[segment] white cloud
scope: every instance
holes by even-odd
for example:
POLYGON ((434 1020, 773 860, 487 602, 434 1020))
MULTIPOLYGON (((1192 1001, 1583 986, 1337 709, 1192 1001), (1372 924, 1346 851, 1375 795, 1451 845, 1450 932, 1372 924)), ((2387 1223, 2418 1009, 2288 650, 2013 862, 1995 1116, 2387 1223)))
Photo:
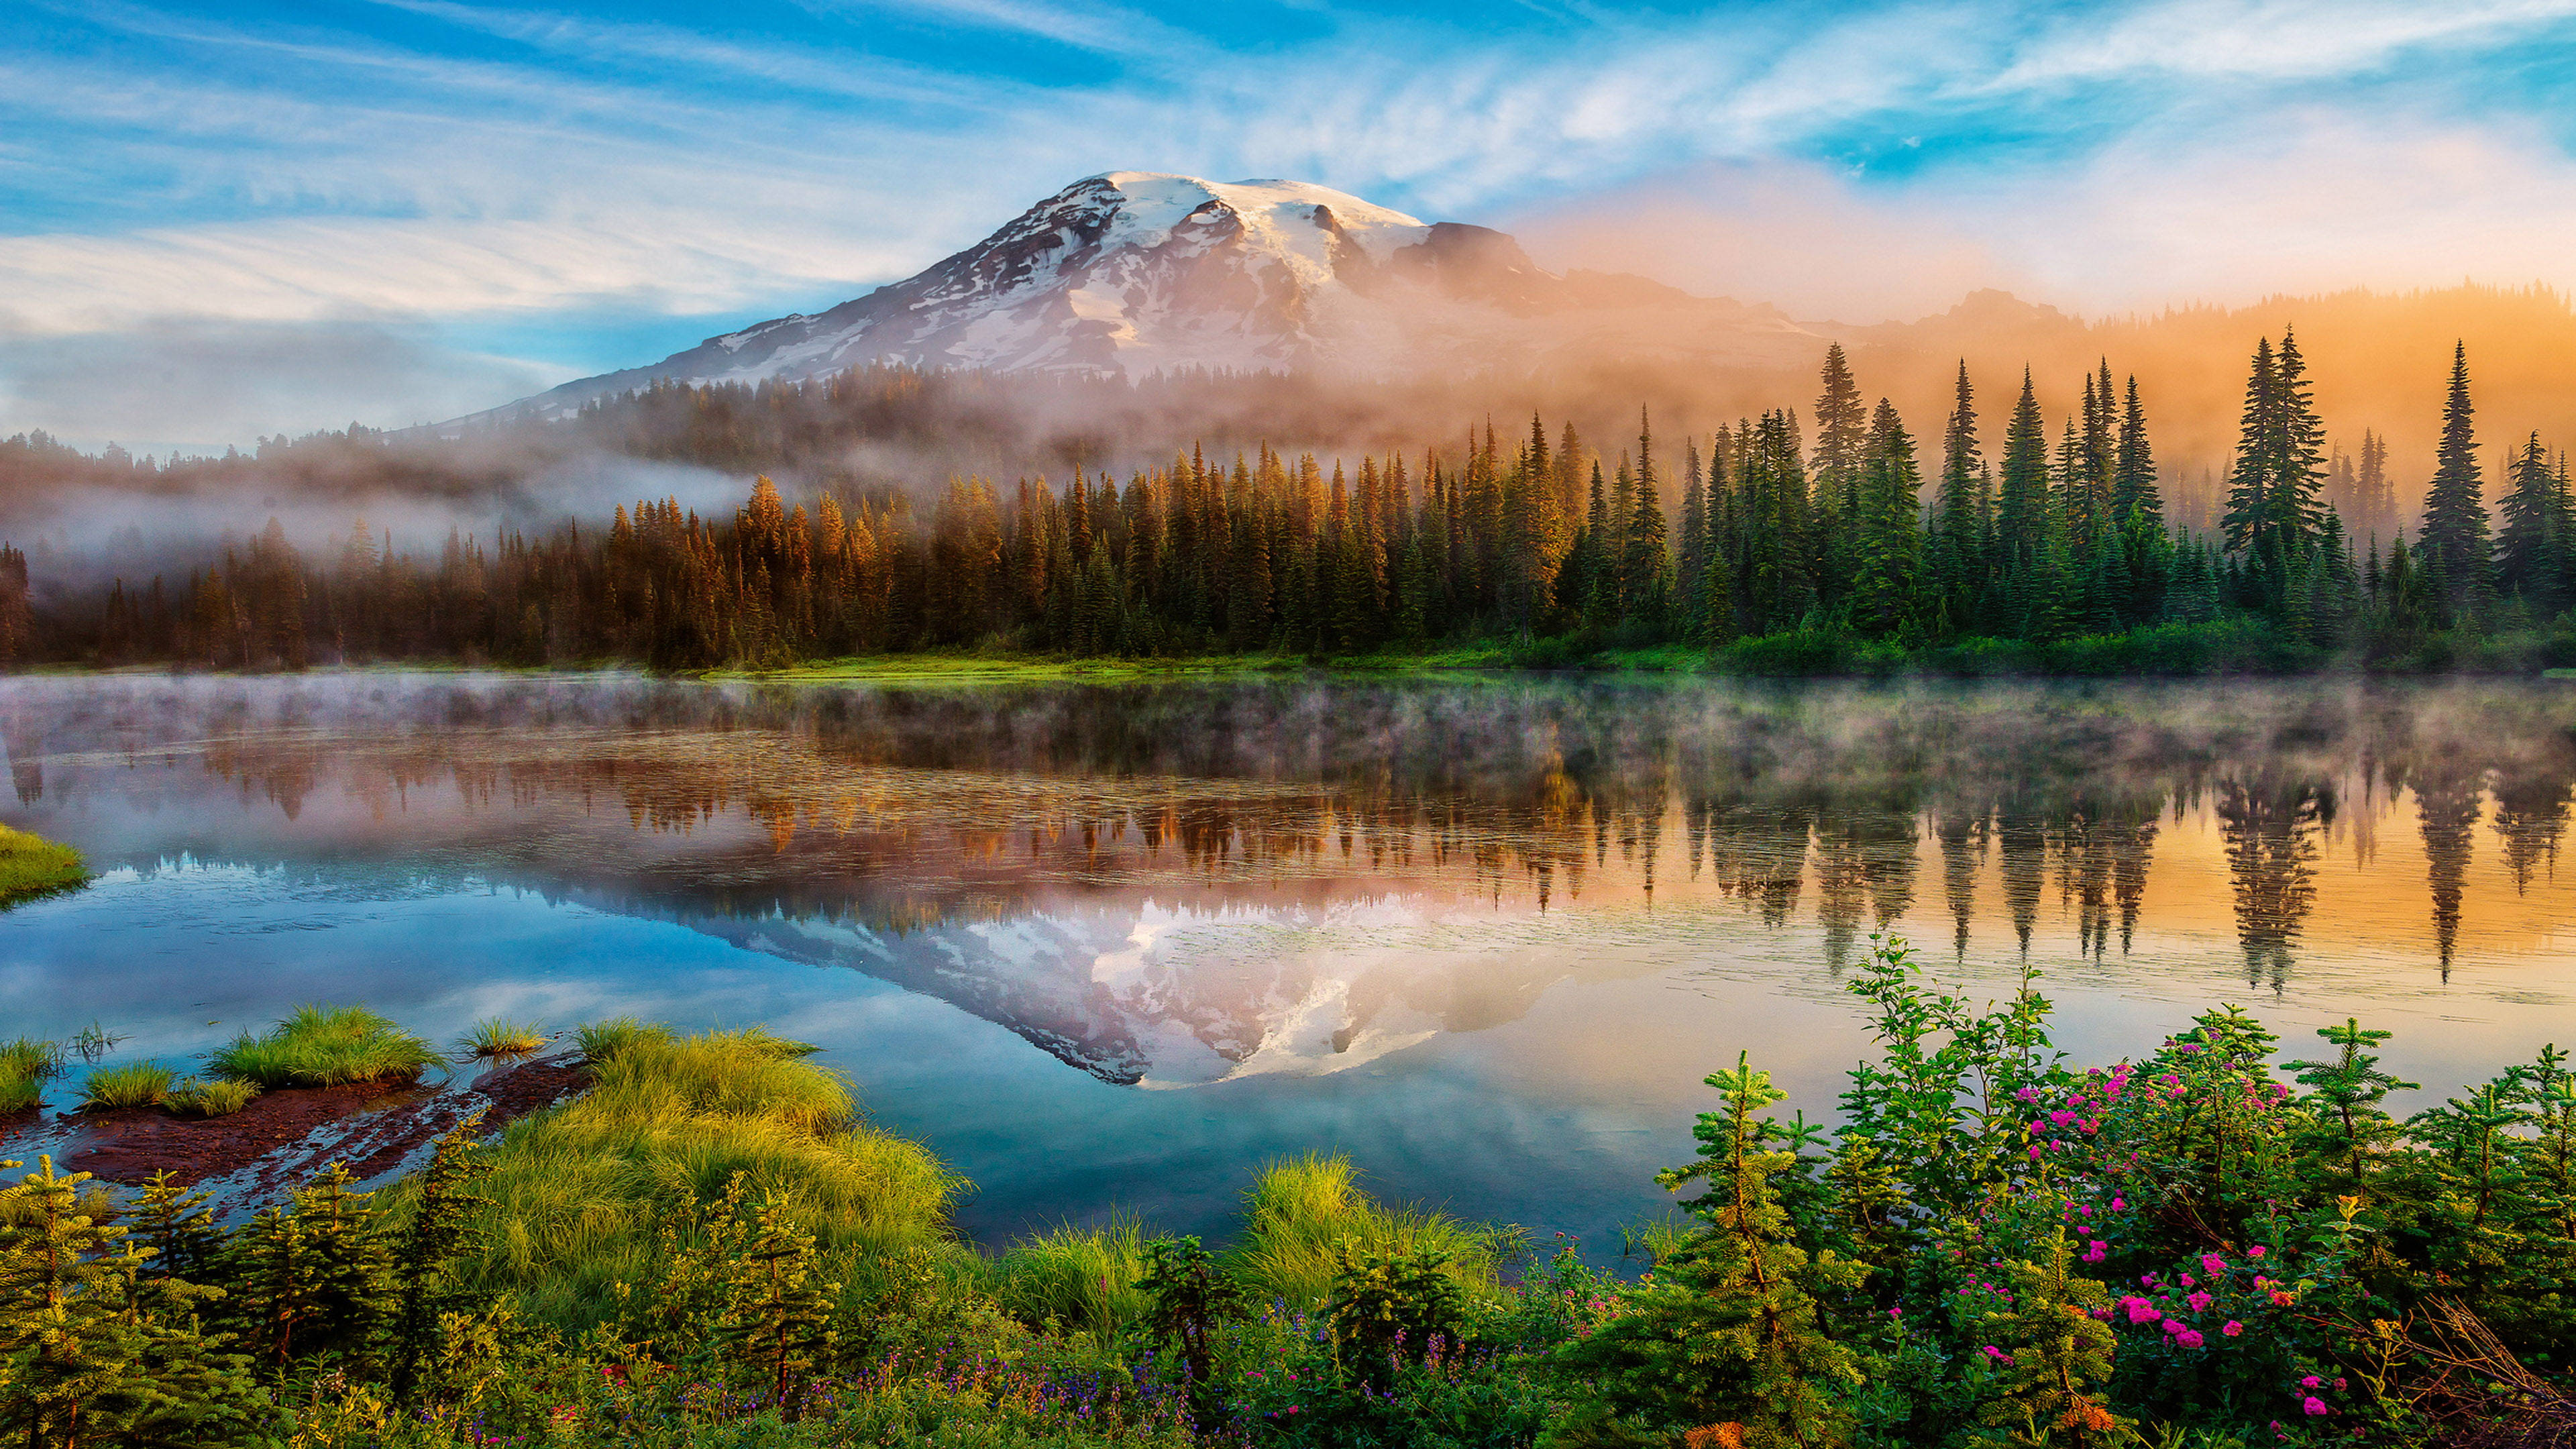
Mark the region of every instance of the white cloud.
POLYGON ((10 429, 38 428, 92 447, 114 438, 135 449, 202 448, 241 443, 274 431, 298 433, 360 421, 379 427, 442 419, 498 404, 565 380, 562 370, 440 346, 403 329, 362 322, 239 323, 182 317, 144 320, 118 329, 70 336, 0 336, 0 417, 10 429))
MULTIPOLYGON (((574 310, 766 315, 782 303, 910 274, 1078 175, 1115 168, 1305 177, 1434 216, 1510 224, 1520 210, 1538 242, 1718 291, 1861 319, 1943 307, 1969 285, 1995 282, 2092 310, 2276 287, 2538 277, 2567 284, 2569 162, 2549 137, 2372 98, 2321 98, 2315 79, 2394 71, 2433 48, 2500 47, 2564 24, 2576 0, 2448 5, 2179 0, 2065 11, 2042 21, 2005 2, 1595 17, 1579 43, 1327 13, 1322 39, 1234 56, 1117 6, 1066 0, 892 0, 890 8, 812 0, 808 8, 852 22, 847 46, 808 45, 445 0, 380 0, 414 18, 502 39, 501 58, 445 55, 308 27, 262 29, 103 1, 83 12, 192 61, 155 68, 120 49, 0 58, 0 131, 40 123, 80 138, 79 166, 146 222, 0 236, 0 286, 19 338, 121 335, 167 316, 334 325, 574 310), (868 26, 887 13, 1096 50, 1112 59, 1058 86, 890 61, 870 52, 868 26), (1812 154, 1935 132, 1915 180, 1860 182, 1812 154), (1993 112, 2007 136, 1963 166, 1939 160, 1944 123, 1993 112), (2113 111, 2066 102, 2087 87, 2118 87, 2113 111), (2084 129, 2109 116, 2132 128, 2105 146, 2084 129)), ((59 148, 0 140, 0 186, 61 185, 59 148)))

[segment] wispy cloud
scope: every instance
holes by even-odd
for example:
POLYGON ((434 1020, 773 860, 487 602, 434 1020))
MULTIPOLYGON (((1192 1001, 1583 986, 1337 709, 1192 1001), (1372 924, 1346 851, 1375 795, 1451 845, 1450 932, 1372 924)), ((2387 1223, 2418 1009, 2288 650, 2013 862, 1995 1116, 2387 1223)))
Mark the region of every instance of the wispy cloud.
POLYGON ((1633 262, 1709 290, 1886 310, 1940 303, 1936 287, 1988 276, 2078 306, 2127 306, 2252 285, 2487 277, 2576 282, 2553 204, 2505 205, 2501 187, 2565 185, 2567 77, 2528 60, 2576 53, 2576 0, 2426 6, 2367 0, 2155 0, 2082 7, 1886 0, 1830 9, 1754 2, 1688 15, 1541 2, 1455 20, 1254 1, 1224 12, 1056 0, 754 0, 699 23, 639 18, 588 0, 488 6, 452 0, 384 0, 327 26, 302 8, 30 0, 40 37, 0 60, 0 280, 20 335, 72 336, 184 313, 238 323, 473 318, 600 310, 755 316, 910 273, 1080 174, 1118 168, 1306 177, 1424 215, 1529 223, 1546 239, 1608 204, 1637 205, 1633 262))

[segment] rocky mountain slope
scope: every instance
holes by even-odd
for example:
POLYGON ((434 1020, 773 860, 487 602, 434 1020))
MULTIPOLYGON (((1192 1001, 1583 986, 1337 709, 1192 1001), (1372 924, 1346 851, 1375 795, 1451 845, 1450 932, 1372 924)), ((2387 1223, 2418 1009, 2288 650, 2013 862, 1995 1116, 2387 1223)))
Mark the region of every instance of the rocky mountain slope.
POLYGON ((1730 366, 1804 359, 1822 343, 1773 308, 1692 296, 1637 276, 1541 270, 1507 234, 1457 222, 1429 223, 1314 184, 1277 179, 1221 183, 1162 173, 1114 172, 1073 182, 977 243, 920 273, 815 315, 784 316, 714 338, 653 365, 577 380, 505 410, 565 414, 591 398, 666 381, 700 384, 810 379, 867 363, 1141 375, 1192 368, 1277 371, 1314 368, 1369 376, 1430 367, 1519 370, 1588 359, 1609 346, 1730 366))

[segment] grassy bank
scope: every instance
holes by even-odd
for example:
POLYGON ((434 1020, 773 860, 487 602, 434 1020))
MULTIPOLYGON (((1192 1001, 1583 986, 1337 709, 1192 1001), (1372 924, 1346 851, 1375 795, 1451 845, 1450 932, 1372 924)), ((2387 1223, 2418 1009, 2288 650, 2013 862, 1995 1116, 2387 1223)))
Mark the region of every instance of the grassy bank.
POLYGON ((24 902, 78 889, 87 883, 90 874, 79 851, 22 831, 0 825, 0 911, 24 902))
POLYGON ((1757 678, 2069 678, 2303 675, 2330 672, 2409 676, 2461 673, 2526 677, 2576 668, 2576 630, 2560 627, 2489 633, 2462 630, 2364 650, 2319 648, 2249 616, 2195 624, 2172 624, 2044 642, 1974 637, 1932 642, 1867 639, 1834 629, 1804 629, 1708 646, 1693 642, 1596 636, 1458 641, 1431 646, 1312 656, 1277 653, 1175 657, 1072 658, 995 649, 968 653, 908 653, 812 661, 789 668, 709 671, 707 679, 926 686, 1073 681, 1110 683, 1167 678, 1274 675, 1309 672, 1370 676, 1417 672, 1504 670, 1678 674, 1757 678))
POLYGON ((627 1021, 584 1031, 594 1087, 481 1146, 460 1132, 421 1173, 373 1200, 328 1175, 286 1209, 225 1233, 162 1188, 120 1216, 83 1204, 81 1182, 40 1172, 0 1196, 0 1413, 33 1444, 77 1443, 464 1449, 511 1443, 749 1449, 871 1445, 950 1449, 1399 1449, 2040 1449, 2560 1445, 2576 1430, 2576 1070, 2554 1047, 2407 1119, 2386 1112, 2380 1033, 2350 1022, 2286 1044, 2231 1006, 2111 1064, 2081 1068, 2051 1046, 2044 997, 1975 1004, 1947 993, 1889 943, 1848 982, 1880 1048, 1854 1072, 1833 1131, 1781 1119, 1782 1094, 1746 1056, 1713 1074, 1692 1160, 1659 1176, 1689 1214, 1650 1225, 1652 1270, 1614 1278, 1565 1249, 1531 1264, 1516 1235, 1375 1202, 1331 1155, 1270 1164, 1247 1193, 1235 1243, 1219 1252, 1130 1222, 1061 1230, 986 1256, 948 1231, 955 1180, 921 1147, 865 1126, 844 1083, 762 1031, 682 1036, 627 1021), (117 1257, 128 1230, 155 1258, 117 1257), (43 1315, 45 1340, 9 1334, 43 1315))
POLYGON ((652 1027, 587 1033, 593 1085, 573 1102, 514 1122, 494 1146, 484 1191, 491 1201, 476 1225, 486 1244, 466 1278, 479 1291, 511 1295, 525 1315, 568 1329, 584 1329, 612 1312, 618 1285, 645 1282, 658 1260, 708 1241, 709 1225, 674 1216, 677 1204, 716 1201, 738 1174, 751 1194, 776 1201, 796 1229, 810 1235, 840 1281, 860 1281, 889 1259, 939 1257, 953 1244, 947 1223, 952 1195, 964 1185, 921 1146, 858 1122, 852 1093, 838 1077, 798 1059, 808 1048, 754 1031, 679 1037, 652 1027))

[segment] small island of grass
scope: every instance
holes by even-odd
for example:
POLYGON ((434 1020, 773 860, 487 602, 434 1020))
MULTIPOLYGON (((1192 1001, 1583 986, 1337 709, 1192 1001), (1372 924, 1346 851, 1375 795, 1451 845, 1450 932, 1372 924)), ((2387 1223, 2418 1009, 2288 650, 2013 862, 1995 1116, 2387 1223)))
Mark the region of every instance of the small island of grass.
POLYGON ((36 899, 77 889, 91 878, 79 851, 30 833, 0 826, 0 911, 36 899))

